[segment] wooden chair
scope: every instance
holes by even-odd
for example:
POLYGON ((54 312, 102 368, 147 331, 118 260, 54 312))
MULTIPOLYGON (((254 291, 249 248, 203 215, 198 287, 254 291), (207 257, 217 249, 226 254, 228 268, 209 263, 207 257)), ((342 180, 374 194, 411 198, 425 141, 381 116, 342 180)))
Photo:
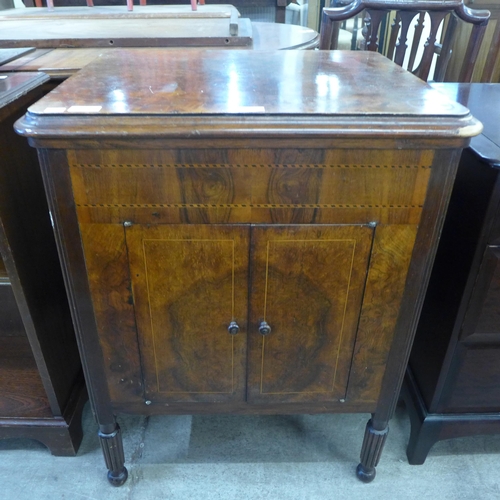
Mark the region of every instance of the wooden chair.
POLYGON ((353 2, 340 7, 324 8, 321 23, 319 48, 325 50, 336 49, 339 26, 340 22, 353 17, 365 10, 365 15, 363 31, 364 49, 374 51, 379 49, 379 33, 381 24, 391 11, 395 11, 395 18, 386 38, 384 54, 402 67, 408 47, 407 43, 408 31, 413 20, 417 19, 413 39, 411 44, 407 69, 423 80, 427 80, 435 52, 438 56, 434 77, 434 81, 442 81, 452 53, 455 30, 459 19, 474 24, 459 76, 459 82, 467 82, 471 80, 475 62, 485 33, 490 14, 488 10, 473 10, 465 6, 462 0, 354 0, 353 2), (422 57, 418 67, 414 68, 418 48, 421 41, 426 12, 430 18, 430 33, 423 47, 422 57), (446 19, 445 28, 441 44, 436 40, 440 26, 446 19))

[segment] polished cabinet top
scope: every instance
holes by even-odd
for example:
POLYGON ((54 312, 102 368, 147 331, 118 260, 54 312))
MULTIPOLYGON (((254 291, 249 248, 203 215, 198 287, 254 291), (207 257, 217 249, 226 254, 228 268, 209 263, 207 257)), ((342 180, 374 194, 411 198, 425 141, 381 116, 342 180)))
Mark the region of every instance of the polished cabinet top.
POLYGON ((58 122, 75 123, 65 128, 69 135, 83 132, 81 118, 85 115, 86 124, 98 121, 111 134, 133 133, 126 120, 131 118, 137 126, 139 116, 160 122, 164 132, 170 127, 177 132, 179 118, 198 117, 187 129, 185 133, 203 133, 203 129, 225 120, 223 128, 236 130, 238 125, 266 121, 268 127, 278 125, 301 131, 310 126, 318 127, 321 120, 334 132, 355 134, 362 128, 362 134, 423 136, 429 133, 429 121, 442 121, 431 133, 439 135, 468 137, 480 133, 480 124, 472 118, 466 108, 450 100, 392 62, 376 53, 343 51, 176 51, 168 52, 155 49, 140 51, 116 49, 98 59, 29 108, 29 126, 24 123, 18 130, 26 135, 57 135, 52 121, 43 118, 56 116, 58 122))
POLYGON ((378 54, 355 52, 265 52, 251 53, 244 51, 179 51, 173 53, 157 50, 143 51, 117 50, 98 59, 30 109, 33 114, 53 114, 54 108, 65 108, 64 113, 83 113, 76 106, 88 106, 87 112, 92 113, 91 107, 100 107, 99 114, 190 114, 253 113, 260 112, 274 114, 395 114, 462 115, 468 113, 465 109, 441 96, 422 82, 378 54))
POLYGON ((49 80, 48 76, 42 73, 0 73, 0 108, 14 101, 19 97, 41 85, 49 80))

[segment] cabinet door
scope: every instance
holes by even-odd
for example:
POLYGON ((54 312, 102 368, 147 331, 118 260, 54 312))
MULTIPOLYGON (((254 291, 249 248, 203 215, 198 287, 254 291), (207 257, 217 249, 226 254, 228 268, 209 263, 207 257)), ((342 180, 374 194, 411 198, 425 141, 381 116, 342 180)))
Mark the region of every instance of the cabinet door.
POLYGON ((126 229, 126 240, 128 249, 134 301, 147 399, 158 402, 196 401, 205 402, 243 401, 245 393, 246 338, 248 274, 249 226, 185 225, 147 226, 135 225, 126 229), (238 323, 240 331, 230 335, 228 328, 233 320, 238 323))
POLYGON ((251 310, 249 322, 249 339, 250 343, 248 399, 252 402, 295 402, 332 401, 344 398, 348 380, 374 230, 367 226, 307 226, 257 226, 252 228, 251 269, 251 310), (270 331, 266 336, 266 327, 263 322, 269 325, 270 331))

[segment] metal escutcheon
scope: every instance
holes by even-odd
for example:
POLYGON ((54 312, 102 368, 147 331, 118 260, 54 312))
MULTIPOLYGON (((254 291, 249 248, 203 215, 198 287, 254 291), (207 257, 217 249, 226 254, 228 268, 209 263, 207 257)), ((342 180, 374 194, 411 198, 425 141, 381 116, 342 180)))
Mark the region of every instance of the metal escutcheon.
POLYGON ((240 332, 239 331, 240 329, 238 325, 235 321, 233 321, 229 324, 228 329, 229 334, 234 335, 235 335, 240 332))
POLYGON ((271 333, 271 328, 269 324, 265 321, 262 321, 259 327, 259 331, 261 335, 265 336, 271 333))

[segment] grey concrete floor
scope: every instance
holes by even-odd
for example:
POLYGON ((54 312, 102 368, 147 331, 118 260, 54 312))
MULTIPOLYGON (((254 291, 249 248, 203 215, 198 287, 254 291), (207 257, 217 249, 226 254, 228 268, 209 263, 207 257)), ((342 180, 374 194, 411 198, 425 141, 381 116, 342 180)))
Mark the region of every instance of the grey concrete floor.
POLYGON ((411 466, 407 463, 405 450, 409 434, 409 419, 404 409, 398 408, 374 483, 364 484, 356 479, 354 472, 368 415, 239 416, 162 416, 149 418, 125 416, 119 418, 123 431, 129 479, 121 488, 114 488, 108 484, 95 425, 87 405, 84 415, 84 440, 76 458, 52 457, 46 448, 34 441, 18 439, 0 441, 0 500, 90 499, 121 500, 186 499, 190 500, 259 499, 285 500, 354 499, 500 499, 500 436, 463 438, 437 443, 423 466, 411 466))

